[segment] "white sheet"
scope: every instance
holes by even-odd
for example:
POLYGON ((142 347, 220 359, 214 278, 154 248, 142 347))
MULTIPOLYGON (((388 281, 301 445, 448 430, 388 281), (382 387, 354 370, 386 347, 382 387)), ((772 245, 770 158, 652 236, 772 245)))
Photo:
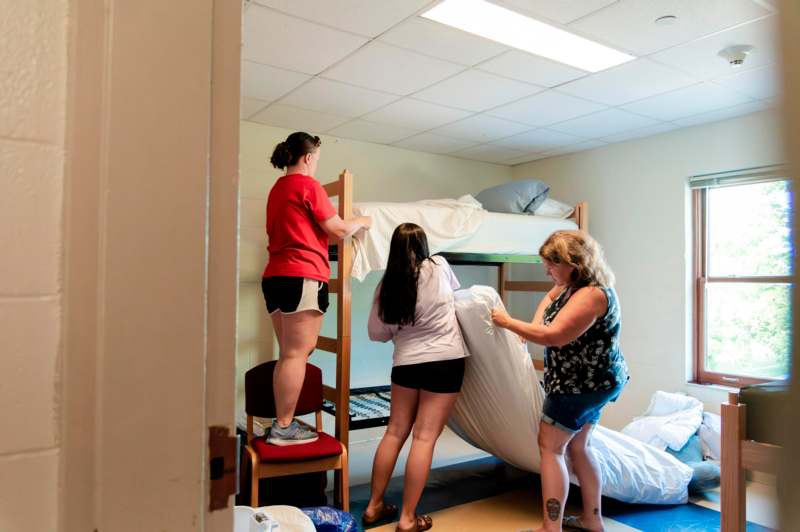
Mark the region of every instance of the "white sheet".
POLYGON ((354 204, 353 214, 371 216, 373 220, 371 230, 358 232, 353 239, 355 253, 352 276, 362 281, 370 271, 385 269, 392 233, 397 226, 405 222, 415 223, 423 227, 427 234, 431 253, 448 252, 491 254, 512 254, 535 255, 546 238, 556 230, 577 228, 575 221, 539 216, 492 213, 484 210, 475 201, 445 200, 430 200, 411 203, 372 202, 354 204))
POLYGON ((370 271, 386 269, 392 233, 399 224, 409 222, 419 224, 426 232, 431 253, 450 250, 474 234, 478 229, 486 216, 487 212, 474 204, 452 200, 429 200, 412 203, 391 203, 385 202, 359 203, 354 205, 353 210, 354 214, 372 217, 372 225, 369 231, 362 231, 356 234, 353 240, 355 255, 352 276, 362 281, 370 271))
MULTIPOLYGON (((503 304, 495 290, 482 285, 456 292, 456 313, 469 351, 463 388, 448 424, 463 439, 521 469, 539 472, 539 454, 536 442, 544 395, 530 357, 516 335, 493 326, 490 316, 491 308, 503 304)), ((591 444, 603 475, 603 494, 626 502, 658 504, 686 503, 688 496, 688 486, 693 470, 669 454, 615 431, 598 425, 593 434, 591 444)))

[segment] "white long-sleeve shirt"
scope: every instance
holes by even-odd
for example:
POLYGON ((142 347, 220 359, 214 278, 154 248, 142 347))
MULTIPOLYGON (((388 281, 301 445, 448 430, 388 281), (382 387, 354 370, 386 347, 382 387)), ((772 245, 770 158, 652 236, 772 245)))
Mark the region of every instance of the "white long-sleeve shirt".
POLYGON ((423 263, 418 278, 415 324, 401 327, 384 323, 378 314, 380 283, 377 288, 368 322, 368 333, 371 340, 383 342, 394 340, 393 366, 397 366, 463 358, 467 355, 456 317, 453 292, 461 286, 447 261, 442 256, 435 256, 423 263))

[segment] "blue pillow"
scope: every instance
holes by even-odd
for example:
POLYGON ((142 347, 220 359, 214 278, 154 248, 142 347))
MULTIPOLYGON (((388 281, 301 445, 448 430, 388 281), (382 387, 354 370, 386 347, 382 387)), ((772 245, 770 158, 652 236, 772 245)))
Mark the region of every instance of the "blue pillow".
POLYGON ((547 197, 550 187, 542 181, 531 179, 527 180, 514 181, 483 190, 474 197, 482 204, 484 209, 493 212, 520 214, 532 214, 547 197))

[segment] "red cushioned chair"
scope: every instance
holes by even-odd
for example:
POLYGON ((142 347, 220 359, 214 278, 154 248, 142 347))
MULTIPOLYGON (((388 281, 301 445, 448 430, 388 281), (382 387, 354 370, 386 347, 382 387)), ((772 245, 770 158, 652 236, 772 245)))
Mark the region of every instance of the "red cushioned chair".
POLYGON ((254 437, 253 424, 253 417, 272 419, 276 416, 273 391, 273 374, 276 361, 271 361, 258 365, 245 373, 245 409, 247 416, 247 451, 250 457, 251 469, 251 505, 257 508, 259 499, 258 494, 259 479, 273 477, 331 470, 341 470, 339 491, 342 495, 342 509, 349 512, 348 477, 348 461, 347 450, 338 440, 322 431, 322 418, 321 411, 323 398, 321 369, 307 363, 305 378, 295 412, 298 416, 314 412, 316 416, 316 429, 320 439, 312 443, 289 446, 279 446, 268 444, 265 437, 254 437))

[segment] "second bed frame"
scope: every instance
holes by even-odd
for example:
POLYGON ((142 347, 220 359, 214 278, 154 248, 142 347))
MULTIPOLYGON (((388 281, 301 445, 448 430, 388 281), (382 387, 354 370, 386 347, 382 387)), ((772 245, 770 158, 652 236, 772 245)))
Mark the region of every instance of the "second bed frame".
MULTIPOLYGON (((383 387, 354 390, 350 389, 351 329, 351 273, 353 261, 353 247, 351 239, 338 240, 331 248, 330 260, 338 263, 338 277, 330 280, 329 291, 336 294, 337 306, 337 338, 320 336, 316 348, 336 355, 336 371, 335 386, 322 386, 326 405, 325 410, 335 416, 335 436, 349 451, 349 432, 351 428, 351 414, 350 401, 351 393, 384 394, 383 387)), ((507 279, 510 264, 529 264, 542 263, 539 255, 482 254, 464 253, 440 253, 453 265, 472 265, 497 267, 497 286, 500 297, 505 301, 508 292, 548 292, 553 284, 545 281, 511 281, 507 279)), ((338 214, 343 220, 352 217, 353 175, 345 169, 336 180, 323 186, 329 197, 338 197, 338 214)), ((580 201, 570 217, 575 220, 580 230, 588 231, 588 204, 580 201)), ((374 420, 354 422, 352 428, 357 429, 385 425, 389 415, 374 420)), ((535 367, 540 370, 544 367, 542 361, 534 360, 535 367)), ((342 500, 338 488, 334 494, 336 501, 342 500)))

